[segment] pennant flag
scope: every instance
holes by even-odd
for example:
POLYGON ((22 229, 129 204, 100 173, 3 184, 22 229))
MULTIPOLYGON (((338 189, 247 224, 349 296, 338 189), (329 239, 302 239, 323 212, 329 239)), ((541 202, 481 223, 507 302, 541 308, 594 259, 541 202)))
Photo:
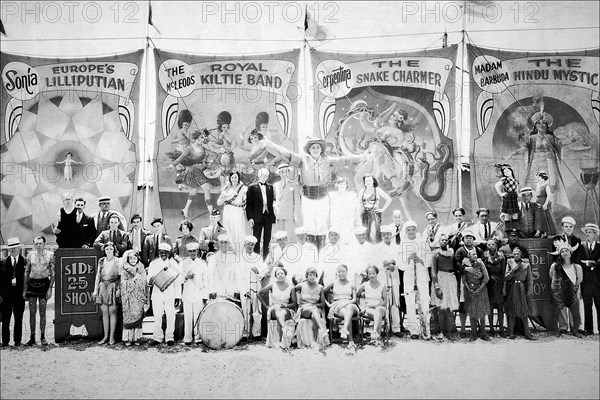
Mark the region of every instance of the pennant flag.
POLYGON ((149 9, 148 20, 148 24, 154 28, 160 35, 161 33, 157 27, 154 24, 152 20, 152 8, 150 0, 149 3, 149 9))
POLYGON ((307 6, 305 9, 305 23, 304 21, 305 35, 310 39, 319 41, 326 40, 328 35, 328 30, 323 26, 317 23, 308 11, 307 6))
POLYGON ((6 36, 6 34, 4 26, 2 21, 0 19, 0 33, 6 36))

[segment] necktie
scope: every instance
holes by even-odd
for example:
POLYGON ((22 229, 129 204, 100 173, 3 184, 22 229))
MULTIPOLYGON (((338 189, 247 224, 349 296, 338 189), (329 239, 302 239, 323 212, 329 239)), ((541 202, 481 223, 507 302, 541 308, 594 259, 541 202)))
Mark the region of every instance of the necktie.
POLYGON ((396 244, 400 244, 400 227, 398 226, 396 226, 396 233, 395 238, 396 240, 396 244))
POLYGON ((116 243, 116 233, 114 230, 111 235, 111 241, 114 243, 116 243))
POLYGON ((158 235, 155 234, 154 237, 155 246, 154 247, 154 257, 157 258, 158 256, 158 252, 159 240, 158 235))
POLYGON ((529 211, 529 205, 527 202, 526 206, 526 210, 529 211))
POLYGON ((487 239, 489 236, 489 232, 488 227, 489 223, 486 223, 485 226, 485 232, 484 236, 485 234, 484 238, 487 239))

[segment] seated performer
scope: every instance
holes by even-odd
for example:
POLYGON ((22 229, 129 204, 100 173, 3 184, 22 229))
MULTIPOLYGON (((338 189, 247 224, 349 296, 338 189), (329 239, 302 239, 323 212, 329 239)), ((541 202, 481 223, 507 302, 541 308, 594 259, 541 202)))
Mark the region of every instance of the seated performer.
POLYGON ((208 274, 206 262, 202 260, 198 257, 199 247, 199 243, 195 242, 190 242, 186 246, 187 257, 183 258, 179 265, 183 282, 183 288, 182 297, 184 312, 184 344, 190 346, 193 342, 199 345, 202 341, 200 335, 200 326, 197 324, 198 318, 204 306, 204 301, 208 298, 208 294, 206 290, 208 286, 208 274))
POLYGON ((270 283, 259 291, 258 299, 267 310, 267 321, 276 320, 282 332, 281 339, 281 343, 275 339, 278 337, 271 329, 271 324, 269 324, 269 329, 267 337, 267 346, 270 347, 289 349, 293 336, 294 338, 295 324, 293 318, 294 312, 293 310, 296 306, 296 296, 294 286, 286 280, 287 273, 282 264, 278 262, 274 270, 275 282, 270 283), (270 293, 270 305, 264 300, 270 293))
POLYGON ((165 288, 154 287, 151 294, 152 306, 154 314, 154 325, 152 346, 160 344, 165 338, 168 346, 174 346, 175 315, 181 295, 181 272, 176 262, 168 258, 172 247, 167 243, 163 242, 158 245, 159 257, 151 262, 147 272, 148 282, 150 286, 155 286, 155 278, 167 268, 177 272, 179 277, 165 288), (162 328, 162 315, 166 313, 166 329, 164 334, 162 328))
POLYGON ((337 278, 335 282, 328 285, 324 290, 326 298, 329 293, 332 293, 333 301, 331 304, 327 303, 329 310, 328 318, 331 319, 335 317, 339 318, 343 320, 343 327, 340 331, 340 336, 344 339, 348 338, 349 341, 348 348, 355 353, 357 347, 354 343, 351 323, 354 316, 358 315, 359 310, 356 304, 357 300, 356 291, 356 287, 347 278, 347 267, 343 264, 339 264, 337 272, 337 278))
POLYGON ((381 345, 380 339, 382 331, 383 321, 386 316, 387 293, 384 285, 378 279, 379 269, 376 265, 371 265, 367 268, 367 272, 369 281, 361 284, 357 291, 357 297, 360 297, 364 291, 365 297, 365 309, 360 311, 365 315, 372 319, 374 322, 374 330, 371 338, 374 340, 376 347, 381 345))
POLYGON ((295 290, 299 293, 298 297, 298 310, 295 317, 296 324, 302 318, 311 319, 318 327, 317 340, 313 342, 313 346, 322 349, 329 344, 328 332, 324 315, 325 300, 323 286, 317 283, 318 273, 315 267, 309 267, 306 271, 306 281, 296 285, 295 290))

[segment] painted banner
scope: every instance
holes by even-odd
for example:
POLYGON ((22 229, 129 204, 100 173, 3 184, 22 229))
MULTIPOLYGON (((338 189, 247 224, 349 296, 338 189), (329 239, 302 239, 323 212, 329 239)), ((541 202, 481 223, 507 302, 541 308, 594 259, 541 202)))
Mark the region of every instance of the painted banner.
POLYGON ((598 224, 599 124, 600 119, 599 50, 572 52, 532 53, 499 51, 468 45, 468 63, 470 70, 472 148, 471 189, 473 205, 491 207, 492 216, 500 214, 502 200, 495 187, 501 177, 495 164, 509 164, 514 172, 520 188, 531 187, 537 201, 551 220, 558 231, 561 218, 569 214, 580 224, 594 221, 598 224))
POLYGON ((297 102, 300 95, 297 70, 299 50, 270 54, 230 56, 206 56, 176 53, 155 49, 157 75, 156 136, 154 168, 161 212, 168 232, 176 236, 179 223, 186 216, 197 226, 209 225, 208 206, 217 208, 216 201, 231 171, 238 171, 245 185, 255 182, 257 170, 264 165, 273 172, 281 160, 266 149, 266 143, 270 142, 293 151, 297 149, 297 102))
POLYGON ((26 243, 39 234, 44 234, 51 244, 56 240, 51 227, 57 222, 57 214, 62 205, 61 194, 70 193, 87 201, 86 214, 96 213, 98 197, 110 196, 112 200, 111 208, 129 215, 136 209, 136 185, 137 165, 139 81, 138 76, 143 50, 105 57, 63 59, 55 58, 35 58, 2 53, 0 63, 2 74, 2 99, 0 105, 0 138, 1 172, 0 216, 3 241, 14 235, 26 243))
MULTIPOLYGON (((340 165, 335 175, 345 177, 350 189, 357 192, 364 188, 363 175, 370 173, 378 180, 379 188, 392 196, 392 203, 383 215, 383 223, 391 223, 391 210, 400 209, 404 220, 412 219, 424 229, 426 212, 436 210, 442 222, 447 222, 450 210, 458 204, 456 186, 451 182, 456 150, 455 104, 456 100, 455 67, 457 46, 427 51, 387 54, 346 54, 315 51, 311 52, 315 83, 315 131, 328 143, 327 154, 334 156, 345 156, 369 153, 373 156, 360 163, 340 165)), ((334 226, 338 221, 330 221, 334 226)))

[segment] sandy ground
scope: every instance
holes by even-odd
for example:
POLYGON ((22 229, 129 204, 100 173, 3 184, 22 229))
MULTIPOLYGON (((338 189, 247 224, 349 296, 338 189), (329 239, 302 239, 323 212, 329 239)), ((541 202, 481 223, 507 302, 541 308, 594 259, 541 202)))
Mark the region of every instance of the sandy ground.
MULTIPOLYGON (((122 343, 111 347, 82 340, 44 347, 20 348, 9 347, 0 350, 1 372, 0 398, 353 398, 600 398, 599 354, 600 344, 598 334, 580 339, 564 335, 558 339, 542 332, 536 342, 495 338, 490 342, 461 340, 453 343, 392 338, 388 347, 380 348, 367 344, 353 355, 336 343, 321 353, 308 349, 285 352, 268 348, 259 343, 238 346, 230 350, 216 351, 201 347, 177 346, 152 348, 145 345, 126 348, 122 343)), ((26 310, 24 339, 29 338, 28 314, 26 310)), ((48 336, 53 339, 51 323, 48 336)))

